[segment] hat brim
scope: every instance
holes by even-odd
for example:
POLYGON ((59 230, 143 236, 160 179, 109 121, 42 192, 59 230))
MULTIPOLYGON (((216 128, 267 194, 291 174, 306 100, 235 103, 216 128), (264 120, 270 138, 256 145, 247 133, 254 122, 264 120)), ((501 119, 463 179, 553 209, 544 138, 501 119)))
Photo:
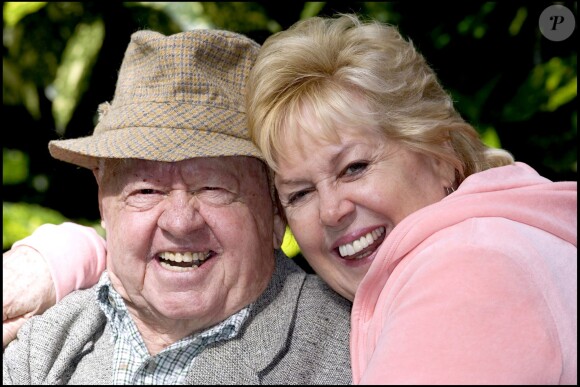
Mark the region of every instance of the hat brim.
POLYGON ((200 157, 241 156, 249 156, 264 160, 261 153, 251 141, 230 135, 212 131, 170 128, 156 128, 152 131, 150 127, 134 127, 121 130, 114 130, 75 139, 55 140, 49 142, 49 151, 54 158, 90 169, 97 167, 99 158, 128 158, 167 162, 173 162, 200 157))

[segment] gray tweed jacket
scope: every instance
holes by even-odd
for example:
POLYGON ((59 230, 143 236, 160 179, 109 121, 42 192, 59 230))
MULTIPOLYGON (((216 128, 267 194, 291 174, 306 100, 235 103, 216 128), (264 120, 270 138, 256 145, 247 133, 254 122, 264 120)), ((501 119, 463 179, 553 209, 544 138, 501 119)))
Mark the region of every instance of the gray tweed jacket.
MULTIPOLYGON (((210 346, 199 355, 185 379, 188 384, 351 384, 349 352, 350 310, 351 304, 328 288, 319 277, 305 273, 291 260, 277 252, 277 265, 272 280, 263 294, 258 300, 249 320, 236 338, 210 346)), ((111 384, 113 372, 112 368, 113 348, 110 331, 104 315, 97 304, 93 289, 74 292, 42 315, 31 318, 20 331, 17 339, 6 348, 3 358, 3 384, 111 384)))

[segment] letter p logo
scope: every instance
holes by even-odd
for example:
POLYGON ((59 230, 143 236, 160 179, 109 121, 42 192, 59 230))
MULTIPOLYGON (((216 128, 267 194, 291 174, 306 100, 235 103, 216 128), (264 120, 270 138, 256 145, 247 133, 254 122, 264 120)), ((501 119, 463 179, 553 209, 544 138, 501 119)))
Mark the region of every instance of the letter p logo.
POLYGON ((544 37, 553 41, 562 41, 569 37, 573 32, 575 28, 575 19, 573 14, 567 7, 560 5, 553 5, 546 8, 541 14, 539 20, 539 28, 544 37))
POLYGON ((556 30, 556 26, 563 23, 564 21, 564 16, 558 15, 554 15, 556 16, 550 16, 549 19, 553 21, 552 27, 551 30, 556 30))

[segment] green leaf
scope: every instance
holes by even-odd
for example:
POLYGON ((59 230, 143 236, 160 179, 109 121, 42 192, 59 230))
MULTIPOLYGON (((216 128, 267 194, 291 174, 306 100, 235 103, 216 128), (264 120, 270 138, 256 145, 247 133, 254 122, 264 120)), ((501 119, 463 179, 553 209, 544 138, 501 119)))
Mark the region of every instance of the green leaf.
POLYGON ((56 93, 53 103, 53 112, 58 133, 62 135, 82 95, 88 87, 88 80, 104 39, 104 25, 102 20, 98 20, 91 24, 86 24, 82 23, 77 26, 73 35, 67 43, 67 46, 63 54, 62 62, 57 71, 56 77, 54 81, 54 89, 56 93))
POLYGON ((19 203, 3 202, 3 250, 10 249, 13 243, 30 235, 37 228, 42 225, 47 223, 54 224, 60 224, 64 222, 72 221, 76 223, 94 228, 100 236, 105 237, 105 231, 102 227, 99 222, 84 220, 86 219, 74 220, 70 220, 59 212, 55 210, 38 205, 20 202, 19 203))
POLYGON ((36 12, 45 6, 48 2, 5 2, 3 9, 3 16, 4 22, 7 27, 12 27, 15 25, 23 18, 27 15, 36 12))
POLYGON ((29 172, 29 158, 27 154, 19 150, 9 149, 3 148, 3 185, 11 185, 23 183, 28 178, 29 172))
POLYGON ((36 228, 45 223, 59 224, 69 220, 57 211, 40 206, 35 204, 3 202, 3 249, 7 249, 11 247, 13 243, 31 234, 36 228))

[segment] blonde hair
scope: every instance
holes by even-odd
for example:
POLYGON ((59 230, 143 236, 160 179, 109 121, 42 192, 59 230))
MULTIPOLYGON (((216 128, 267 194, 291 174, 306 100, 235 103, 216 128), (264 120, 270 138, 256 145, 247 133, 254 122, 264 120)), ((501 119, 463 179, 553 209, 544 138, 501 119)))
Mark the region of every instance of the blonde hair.
POLYGON ((377 128, 389 139, 398 141, 411 150, 437 158, 452 165, 456 169, 457 185, 469 175, 489 168, 511 164, 515 161, 507 151, 487 147, 481 140, 476 130, 462 119, 454 107, 450 96, 441 86, 434 72, 411 42, 404 39, 395 27, 373 21, 362 22, 355 14, 342 14, 334 18, 315 17, 298 22, 291 27, 268 38, 261 49, 249 79, 247 94, 248 124, 252 139, 263 153, 266 161, 274 171, 278 171, 278 161, 285 156, 285 139, 289 128, 299 127, 315 138, 336 138, 338 128, 377 128), (319 124, 319 132, 309 131, 303 120, 305 106, 319 124))

